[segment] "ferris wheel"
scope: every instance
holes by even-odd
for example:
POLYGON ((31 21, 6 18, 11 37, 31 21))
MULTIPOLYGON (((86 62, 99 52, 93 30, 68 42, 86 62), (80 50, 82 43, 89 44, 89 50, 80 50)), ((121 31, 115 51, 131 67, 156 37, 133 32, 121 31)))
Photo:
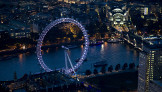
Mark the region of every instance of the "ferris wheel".
POLYGON ((87 30, 85 30, 85 28, 77 21, 71 18, 62 18, 58 19, 52 22, 48 25, 47 25, 40 35, 39 39, 38 40, 36 49, 37 55, 37 56, 39 63, 43 69, 47 72, 49 72, 54 71, 48 67, 43 60, 41 51, 41 47, 43 42, 43 40, 48 31, 50 31, 50 29, 58 24, 65 22, 68 23, 72 23, 78 26, 81 30, 83 34, 85 42, 85 44, 83 52, 81 55, 80 60, 79 58, 79 62, 78 62, 74 65, 72 65, 71 61, 68 54, 66 52, 68 49, 67 47, 63 46, 61 47, 65 49, 65 57, 66 56, 68 57, 66 58, 65 59, 65 66, 66 64, 65 73, 68 74, 74 72, 81 66, 87 55, 89 45, 89 41, 88 37, 87 30), (71 66, 71 68, 67 68, 67 59, 68 59, 71 66))

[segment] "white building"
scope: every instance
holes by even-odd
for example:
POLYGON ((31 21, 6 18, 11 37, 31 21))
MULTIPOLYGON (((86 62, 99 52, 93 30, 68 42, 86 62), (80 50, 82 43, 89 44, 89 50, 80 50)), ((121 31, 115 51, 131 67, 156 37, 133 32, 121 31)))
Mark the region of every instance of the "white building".
POLYGON ((126 24, 128 22, 128 18, 129 12, 126 7, 127 6, 124 6, 120 8, 118 7, 114 8, 110 10, 109 11, 109 20, 110 20, 112 25, 120 25, 118 26, 126 24))

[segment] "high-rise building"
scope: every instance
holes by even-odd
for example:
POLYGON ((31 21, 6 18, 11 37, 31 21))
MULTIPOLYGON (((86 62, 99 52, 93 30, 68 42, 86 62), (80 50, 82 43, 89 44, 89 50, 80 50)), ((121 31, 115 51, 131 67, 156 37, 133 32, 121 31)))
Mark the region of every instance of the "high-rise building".
POLYGON ((162 78, 162 40, 158 39, 160 40, 148 41, 144 44, 143 50, 144 51, 140 53, 139 65, 138 80, 138 92, 149 92, 149 85, 150 81, 154 80, 158 80, 162 78))

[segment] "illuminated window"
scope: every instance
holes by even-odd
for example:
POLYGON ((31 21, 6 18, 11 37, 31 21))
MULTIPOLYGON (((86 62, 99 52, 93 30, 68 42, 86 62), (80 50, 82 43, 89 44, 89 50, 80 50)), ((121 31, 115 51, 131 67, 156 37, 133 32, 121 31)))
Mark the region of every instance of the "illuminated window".
POLYGON ((162 56, 160 56, 160 61, 162 61, 162 56))
POLYGON ((13 32, 12 34, 11 32, 11 36, 14 36, 13 32))
POLYGON ((153 54, 155 51, 152 51, 153 54))

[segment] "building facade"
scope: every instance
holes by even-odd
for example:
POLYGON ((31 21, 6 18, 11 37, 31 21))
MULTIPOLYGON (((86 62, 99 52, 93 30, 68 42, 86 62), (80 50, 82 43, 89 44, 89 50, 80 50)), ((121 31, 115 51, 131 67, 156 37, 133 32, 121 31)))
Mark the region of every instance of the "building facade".
POLYGON ((125 6, 120 6, 116 7, 110 8, 109 13, 109 21, 111 21, 111 25, 113 26, 116 25, 121 26, 125 24, 127 24, 128 20, 129 11, 127 7, 125 6))
POLYGON ((145 44, 144 49, 143 47, 143 52, 140 53, 139 64, 138 80, 138 92, 149 92, 149 87, 150 81, 157 80, 161 79, 162 77, 162 49, 160 41, 158 44, 154 44, 148 45, 150 44, 145 44))

